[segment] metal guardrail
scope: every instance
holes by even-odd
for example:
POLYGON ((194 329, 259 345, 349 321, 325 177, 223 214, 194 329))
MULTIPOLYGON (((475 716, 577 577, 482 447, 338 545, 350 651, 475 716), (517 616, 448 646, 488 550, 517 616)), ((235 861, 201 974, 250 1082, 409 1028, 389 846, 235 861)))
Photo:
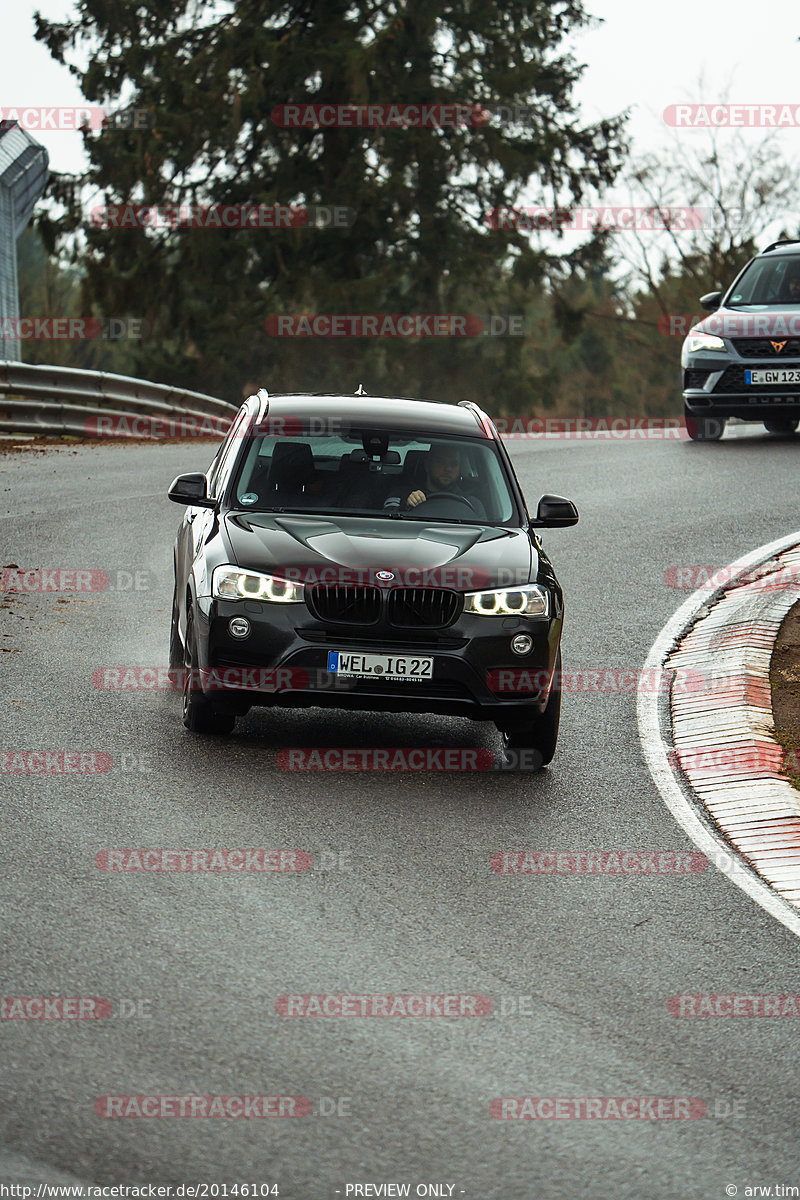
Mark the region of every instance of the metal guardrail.
POLYGON ((204 394, 110 373, 64 367, 36 365, 0 360, 0 433, 29 433, 101 437, 138 437, 199 436, 204 435, 222 437, 238 406, 204 394))

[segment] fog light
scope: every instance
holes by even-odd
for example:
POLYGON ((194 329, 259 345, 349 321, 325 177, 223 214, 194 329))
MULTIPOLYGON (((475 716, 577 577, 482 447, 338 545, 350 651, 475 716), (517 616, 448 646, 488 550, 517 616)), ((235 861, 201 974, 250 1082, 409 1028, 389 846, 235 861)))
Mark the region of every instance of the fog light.
POLYGON ((533 639, 529 634, 524 633, 515 635, 511 640, 511 648, 514 653, 520 655, 524 655, 530 652, 534 644, 533 639))
POLYGON ((239 616, 235 616, 229 622, 229 630, 232 636, 238 639, 242 639, 249 636, 251 629, 250 623, 246 618, 239 616))

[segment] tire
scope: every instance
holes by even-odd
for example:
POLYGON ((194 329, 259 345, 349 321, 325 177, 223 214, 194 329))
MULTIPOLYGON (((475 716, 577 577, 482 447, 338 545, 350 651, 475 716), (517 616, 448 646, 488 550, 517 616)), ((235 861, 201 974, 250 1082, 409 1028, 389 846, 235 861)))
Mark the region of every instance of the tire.
POLYGON ((694 414, 685 409, 685 424, 688 435, 691 440, 701 442, 717 441, 721 439, 726 427, 726 417, 701 417, 694 414))
POLYGON ((775 418, 773 419, 764 421, 764 427, 767 432, 774 434, 778 434, 788 436, 794 433, 798 425, 798 420, 787 418, 775 418))
POLYGON ((183 656, 182 707, 182 719, 185 727, 195 733, 225 735, 233 731, 236 719, 235 714, 222 711, 194 684, 198 682, 195 678, 198 660, 193 612, 190 608, 187 614, 186 638, 183 656))
POLYGON ((172 672, 178 671, 183 667, 184 653, 179 633, 179 617, 177 599, 177 584, 173 596, 169 648, 169 667, 172 678, 172 672))
POLYGON ((503 738, 503 746, 507 758, 514 759, 519 751, 527 751, 533 754, 525 756, 527 763, 537 769, 550 763, 555 755, 560 723, 562 658, 559 649, 554 677, 547 705, 543 713, 537 715, 526 724, 506 729, 499 727, 503 738), (529 762, 533 758, 533 765, 529 762))

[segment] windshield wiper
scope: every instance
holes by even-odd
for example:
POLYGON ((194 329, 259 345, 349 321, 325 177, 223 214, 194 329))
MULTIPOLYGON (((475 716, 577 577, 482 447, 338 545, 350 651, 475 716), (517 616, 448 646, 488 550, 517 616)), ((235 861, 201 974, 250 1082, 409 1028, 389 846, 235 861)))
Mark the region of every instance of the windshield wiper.
POLYGON ((288 514, 300 516, 323 516, 334 518, 341 516, 373 516, 377 514, 368 511, 325 508, 302 508, 290 506, 280 507, 254 507, 239 505, 238 507, 242 513, 251 513, 288 514))
POLYGON ((239 505, 238 510, 243 514, 288 514, 300 516, 322 516, 335 519, 340 516, 369 517, 375 519, 409 520, 430 524, 442 523, 473 524, 482 525, 488 523, 476 516, 475 520, 456 518, 415 516, 412 512, 394 509, 384 510, 306 509, 287 507, 254 508, 239 505))
POLYGON ((416 521, 420 523, 433 524, 450 523, 472 525, 485 525, 489 522, 477 517, 474 519, 415 516, 411 513, 400 514, 405 519, 416 521))

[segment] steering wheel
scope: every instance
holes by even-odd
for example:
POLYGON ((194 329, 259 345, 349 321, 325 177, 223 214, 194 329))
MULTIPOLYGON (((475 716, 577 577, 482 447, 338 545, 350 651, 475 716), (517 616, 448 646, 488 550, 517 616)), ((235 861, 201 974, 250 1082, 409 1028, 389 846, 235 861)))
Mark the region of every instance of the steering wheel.
POLYGON ((422 507, 431 500, 442 498, 460 502, 468 506, 474 512, 478 512, 469 498, 461 494, 447 491, 437 491, 426 494, 426 499, 421 504, 416 506, 418 508, 422 507))

